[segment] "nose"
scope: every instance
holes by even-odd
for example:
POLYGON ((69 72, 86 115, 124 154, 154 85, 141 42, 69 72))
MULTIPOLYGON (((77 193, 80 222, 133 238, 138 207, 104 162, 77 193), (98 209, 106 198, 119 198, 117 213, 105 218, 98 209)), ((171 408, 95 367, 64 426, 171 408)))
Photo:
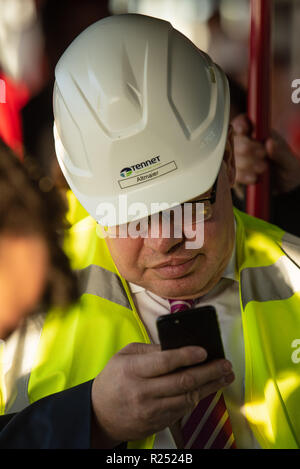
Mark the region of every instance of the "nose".
POLYGON ((153 238, 149 237, 144 239, 144 246, 148 247, 149 248, 156 252, 158 252, 162 254, 170 254, 176 251, 176 249, 177 249, 183 245, 183 239, 173 238, 153 238))
POLYGON ((185 235, 184 237, 183 227, 174 226, 173 222, 168 226, 163 224, 161 218, 155 223, 151 222, 151 226, 149 230, 148 235, 144 240, 144 246, 145 246, 151 249, 155 252, 158 252, 162 254, 168 254, 173 253, 177 249, 183 245, 185 241, 185 235))

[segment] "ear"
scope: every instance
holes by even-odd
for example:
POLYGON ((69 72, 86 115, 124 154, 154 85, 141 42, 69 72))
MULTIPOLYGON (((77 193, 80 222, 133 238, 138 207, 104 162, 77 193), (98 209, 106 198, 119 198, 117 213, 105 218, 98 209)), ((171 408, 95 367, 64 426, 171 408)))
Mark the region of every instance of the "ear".
POLYGON ((229 125, 229 126, 226 145, 223 160, 226 166, 226 171, 229 183, 231 188, 235 185, 236 170, 234 152, 234 146, 233 129, 232 125, 229 125))

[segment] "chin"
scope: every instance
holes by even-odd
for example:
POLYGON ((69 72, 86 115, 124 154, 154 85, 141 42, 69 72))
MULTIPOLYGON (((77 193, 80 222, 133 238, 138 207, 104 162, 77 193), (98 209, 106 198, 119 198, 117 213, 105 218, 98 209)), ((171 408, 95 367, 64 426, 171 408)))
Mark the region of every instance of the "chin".
POLYGON ((167 280, 160 280, 159 282, 155 282, 149 289, 155 294, 164 298, 176 298, 181 299, 190 298, 190 299, 199 297, 204 295, 208 291, 205 291, 205 285, 199 284, 199 282, 193 282, 189 275, 182 278, 167 280))

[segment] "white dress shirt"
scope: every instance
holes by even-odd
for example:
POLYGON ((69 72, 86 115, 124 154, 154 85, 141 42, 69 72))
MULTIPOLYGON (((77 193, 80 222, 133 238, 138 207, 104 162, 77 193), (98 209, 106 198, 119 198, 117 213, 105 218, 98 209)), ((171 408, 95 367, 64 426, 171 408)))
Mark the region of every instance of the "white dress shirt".
MULTIPOLYGON (((244 404, 244 386, 245 366, 244 345, 242 323, 239 296, 239 287, 236 272, 236 255, 234 248, 232 256, 222 278, 213 290, 199 299, 196 306, 213 305, 216 309, 226 358, 231 362, 235 376, 234 382, 224 389, 224 396, 237 446, 240 449, 255 449, 260 448, 242 412, 242 408, 244 404)), ((129 283, 135 305, 142 321, 147 329, 150 338, 153 343, 159 344, 158 334, 156 328, 156 320, 159 316, 170 313, 168 300, 158 296, 133 283, 129 283)), ((169 428, 157 434, 154 448, 175 449, 176 445, 169 428)))

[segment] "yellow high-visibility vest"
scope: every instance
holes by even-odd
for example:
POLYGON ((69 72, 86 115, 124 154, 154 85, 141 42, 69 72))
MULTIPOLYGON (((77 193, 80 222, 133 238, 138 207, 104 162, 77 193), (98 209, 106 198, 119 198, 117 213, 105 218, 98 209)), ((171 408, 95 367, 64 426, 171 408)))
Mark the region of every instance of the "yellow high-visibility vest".
MULTIPOLYGON (((234 210, 237 224, 236 240, 240 298, 245 346, 245 402, 244 411, 255 437, 262 448, 300 448, 300 362, 295 345, 300 337, 300 289, 299 278, 300 240, 272 225, 234 210)), ((72 260, 72 267, 78 271, 82 294, 79 303, 65 311, 54 309, 47 313, 28 385, 28 395, 30 403, 48 395, 79 384, 95 377, 105 366, 111 357, 128 343, 135 342, 151 343, 136 310, 127 283, 119 274, 104 240, 97 235, 97 225, 89 216, 77 222, 71 229, 66 241, 66 251, 72 260)), ((129 442, 128 448, 152 448, 155 435, 140 441, 129 442)))

